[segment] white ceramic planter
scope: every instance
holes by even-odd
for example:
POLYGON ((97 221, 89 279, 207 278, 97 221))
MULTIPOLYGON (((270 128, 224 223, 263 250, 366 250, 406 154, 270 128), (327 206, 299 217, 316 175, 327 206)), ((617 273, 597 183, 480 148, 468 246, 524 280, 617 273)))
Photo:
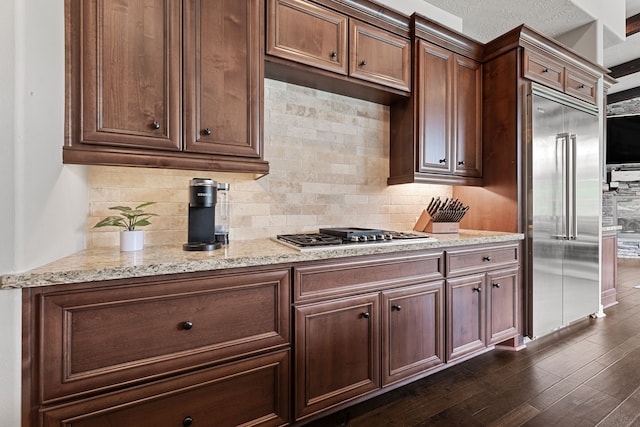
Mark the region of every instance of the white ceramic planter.
POLYGON ((135 251, 142 250, 144 245, 144 230, 136 230, 132 231, 121 231, 120 238, 120 250, 124 252, 125 251, 135 251))

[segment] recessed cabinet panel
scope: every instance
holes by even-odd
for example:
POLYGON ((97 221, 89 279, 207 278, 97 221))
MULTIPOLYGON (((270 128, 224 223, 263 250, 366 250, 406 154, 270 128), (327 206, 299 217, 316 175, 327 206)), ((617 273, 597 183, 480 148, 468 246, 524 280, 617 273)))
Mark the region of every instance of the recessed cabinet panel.
POLYGON ((383 344, 382 375, 383 385, 390 384, 444 363, 444 280, 430 284, 407 287, 383 293, 383 344))
POLYGON ((303 0, 268 0, 267 53, 276 56, 345 75, 347 74, 347 53, 348 17, 303 0))
POLYGON ((410 44, 408 40, 394 35, 367 24, 352 20, 350 20, 350 49, 349 74, 354 77, 406 91, 410 90, 411 85, 410 81, 411 75, 411 53, 410 44))
POLYGON ((419 154, 418 163, 418 171, 423 172, 453 173, 453 147, 451 141, 453 109, 452 98, 453 70, 453 53, 420 40, 418 44, 417 86, 418 108, 419 113, 418 124, 418 136, 417 141, 419 154))
POLYGON ((447 362, 454 360, 485 348, 486 334, 485 315, 486 305, 484 296, 485 274, 476 274, 447 280, 447 352, 447 362))
POLYGON ((176 150, 181 149, 180 134, 180 119, 181 29, 182 3, 178 1, 151 0, 147 1, 122 1, 104 0, 83 2, 82 31, 83 50, 82 71, 82 104, 76 107, 83 110, 82 142, 92 144, 176 150))
POLYGON ((488 344, 496 344, 517 335, 520 323, 519 294, 519 268, 513 268, 505 270, 495 271, 487 273, 487 292, 489 292, 487 313, 488 313, 487 325, 488 335, 488 344))
POLYGON ((246 1, 228 0, 212 2, 199 0, 186 2, 185 15, 185 69, 185 150, 193 152, 252 157, 260 157, 260 130, 262 97, 262 60, 259 54, 262 26, 260 22, 260 3, 256 1, 246 1))
POLYGON ((168 426, 232 426, 245 425, 278 426, 285 425, 289 420, 289 351, 285 350, 193 373, 168 380, 160 381, 123 391, 118 394, 107 394, 74 403, 45 408, 42 412, 43 427, 75 427, 150 426, 157 427, 168 426))
POLYGON ((258 351, 264 348, 285 345, 289 342, 289 270, 280 270, 256 274, 250 274, 147 285, 142 288, 114 288, 85 292, 53 293, 42 297, 43 336, 42 370, 42 394, 45 401, 72 394, 86 392, 115 384, 132 382, 159 375, 168 370, 178 371, 191 367, 258 351))
POLYGON ((523 57, 524 65, 524 77, 561 91, 564 89, 565 70, 563 65, 549 57, 536 52, 531 49, 525 49, 523 57))
POLYGON ((456 144, 456 154, 454 168, 454 173, 459 175, 477 177, 482 177, 482 115, 478 113, 482 111, 482 67, 480 63, 460 56, 456 56, 455 78, 456 84, 455 88, 456 130, 455 138, 456 144))
POLYGON ((361 296, 329 302, 295 307, 296 336, 295 346, 296 394, 296 420, 329 407, 380 388, 379 367, 379 311, 378 294, 366 294, 361 296))

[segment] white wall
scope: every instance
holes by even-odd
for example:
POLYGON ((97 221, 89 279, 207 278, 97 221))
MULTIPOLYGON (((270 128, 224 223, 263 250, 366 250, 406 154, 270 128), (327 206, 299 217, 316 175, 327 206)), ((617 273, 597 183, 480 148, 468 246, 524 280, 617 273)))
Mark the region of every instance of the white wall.
POLYGON ((556 37, 557 40, 592 61, 599 64, 603 65, 603 24, 599 21, 594 21, 556 37))
MULTIPOLYGON (((61 149, 63 144, 64 108, 64 2, 47 0, 2 0, 0 4, 0 100, 0 127, 2 134, 0 157, 0 274, 24 271, 36 267, 84 248, 87 204, 85 167, 62 166, 61 149)), ((20 426, 21 291, 17 290, 0 290, 0 413, 0 424, 4 427, 20 426)))

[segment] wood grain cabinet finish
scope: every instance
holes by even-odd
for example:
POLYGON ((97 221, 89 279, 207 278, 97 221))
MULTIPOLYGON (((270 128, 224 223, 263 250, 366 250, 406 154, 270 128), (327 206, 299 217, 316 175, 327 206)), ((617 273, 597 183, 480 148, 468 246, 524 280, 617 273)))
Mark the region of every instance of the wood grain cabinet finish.
POLYGON ((263 68, 261 52, 264 8, 261 0, 226 0, 211 2, 197 0, 161 1, 66 0, 66 119, 67 131, 62 161, 70 163, 118 165, 241 172, 260 174, 268 172, 268 163, 262 159, 262 124, 263 68))
POLYGON ((354 77, 392 87, 405 91, 411 91, 411 49, 409 40, 392 34, 367 24, 351 19, 350 24, 350 47, 349 74, 354 77))
POLYGON ((519 243, 508 245, 492 245, 485 248, 475 248, 447 251, 446 255, 447 269, 447 315, 447 336, 446 361, 449 362, 463 358, 494 345, 519 336, 521 332, 522 303, 520 286, 519 243))
POLYGON ((482 105, 481 64, 435 45, 419 40, 417 56, 417 76, 419 80, 417 85, 418 135, 418 151, 420 155, 419 172, 442 174, 455 174, 472 177, 481 177, 482 173, 481 119, 482 105))
POLYGON ((295 418, 300 419, 380 388, 379 294, 373 293, 326 302, 299 306, 295 307, 295 418))
POLYGON ((581 69, 566 62, 560 59, 555 59, 551 54, 547 53, 540 49, 529 47, 524 49, 523 56, 523 77, 537 82, 593 104, 597 104, 598 76, 581 69))
POLYGON ((44 403, 69 397, 139 382, 150 378, 289 345, 289 313, 288 309, 290 278, 289 269, 273 271, 175 281, 168 280, 142 286, 123 286, 48 292, 35 296, 39 310, 34 313, 39 327, 39 368, 42 381, 41 397, 44 403))
POLYGON ((267 0, 267 43, 266 54, 296 62, 320 69, 366 81, 406 92, 411 90, 411 56, 409 40, 364 22, 359 21, 341 13, 305 0, 267 0))
POLYGON ((261 158, 263 86, 263 60, 260 53, 264 39, 260 1, 250 0, 225 0, 221 1, 185 0, 184 55, 184 90, 185 128, 184 151, 190 152, 253 158, 261 158))
POLYGON ((267 0, 267 46, 266 53, 269 54, 340 74, 348 75, 348 17, 321 6, 302 0, 267 0))
POLYGON ((289 351, 285 349, 272 353, 159 381, 115 393, 110 393, 65 404, 47 407, 42 410, 42 426, 47 427, 87 427, 142 426, 167 427, 182 426, 236 426, 240 425, 277 426, 286 425, 290 419, 289 412, 290 391, 289 378, 289 351))
POLYGON ((386 386, 426 371, 443 364, 445 359, 444 350, 444 280, 382 292, 382 385, 386 386))

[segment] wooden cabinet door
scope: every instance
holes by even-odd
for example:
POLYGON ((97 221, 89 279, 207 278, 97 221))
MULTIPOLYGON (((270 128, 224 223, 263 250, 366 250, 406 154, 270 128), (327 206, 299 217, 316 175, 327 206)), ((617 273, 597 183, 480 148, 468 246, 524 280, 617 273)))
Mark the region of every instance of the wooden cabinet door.
POLYGON ((84 1, 81 9, 82 19, 82 55, 81 62, 82 86, 80 106, 74 114, 74 119, 82 120, 81 143, 131 147, 177 150, 181 148, 180 138, 181 84, 181 39, 182 3, 178 1, 149 0, 144 2, 129 0, 84 1))
POLYGON ((353 20, 350 20, 350 47, 349 74, 354 77, 406 91, 410 91, 411 66, 410 47, 409 41, 367 24, 353 20))
POLYGON ((240 425, 263 426, 277 426, 286 425, 290 419, 289 410, 289 350, 283 350, 217 367, 206 369, 124 390, 57 406, 48 407, 42 411, 42 426, 47 427, 91 427, 136 426, 171 427, 178 426, 236 426, 240 425))
POLYGON ((453 146, 451 142, 453 109, 452 100, 452 91, 454 54, 447 50, 420 40, 417 44, 417 81, 415 89, 417 93, 418 131, 417 140, 419 157, 417 161, 417 171, 422 172, 453 173, 453 146))
POLYGON ((329 407, 380 388, 379 369, 379 293, 375 293, 328 302, 295 307, 295 391, 295 416, 299 419, 329 407))
POLYGON ((261 147, 261 109, 263 94, 263 69, 260 51, 262 43, 261 0, 222 0, 218 1, 188 0, 185 4, 184 56, 185 104, 185 151, 248 157, 260 157, 261 147))
POLYGON ((458 175, 477 177, 482 177, 482 66, 478 62, 456 55, 455 60, 455 123, 456 156, 454 166, 454 173, 458 175))
POLYGON ((446 347, 447 361, 451 361, 485 348, 486 336, 486 306, 484 293, 486 293, 485 284, 485 273, 480 273, 447 280, 446 296, 447 302, 447 334, 446 347))
POLYGON ((518 335, 520 327, 519 284, 519 268, 511 268, 487 273, 487 284, 486 288, 487 296, 487 316, 488 344, 491 345, 504 341, 518 335))
POLYGON ((348 17, 325 8, 303 0, 268 0, 267 21, 267 53, 282 58, 291 60, 315 67, 345 75, 347 75, 347 53, 348 17))
POLYGON ((432 283, 402 288, 397 290, 383 292, 382 313, 383 322, 382 345, 382 382, 384 386, 427 370, 444 363, 444 280, 432 283))

